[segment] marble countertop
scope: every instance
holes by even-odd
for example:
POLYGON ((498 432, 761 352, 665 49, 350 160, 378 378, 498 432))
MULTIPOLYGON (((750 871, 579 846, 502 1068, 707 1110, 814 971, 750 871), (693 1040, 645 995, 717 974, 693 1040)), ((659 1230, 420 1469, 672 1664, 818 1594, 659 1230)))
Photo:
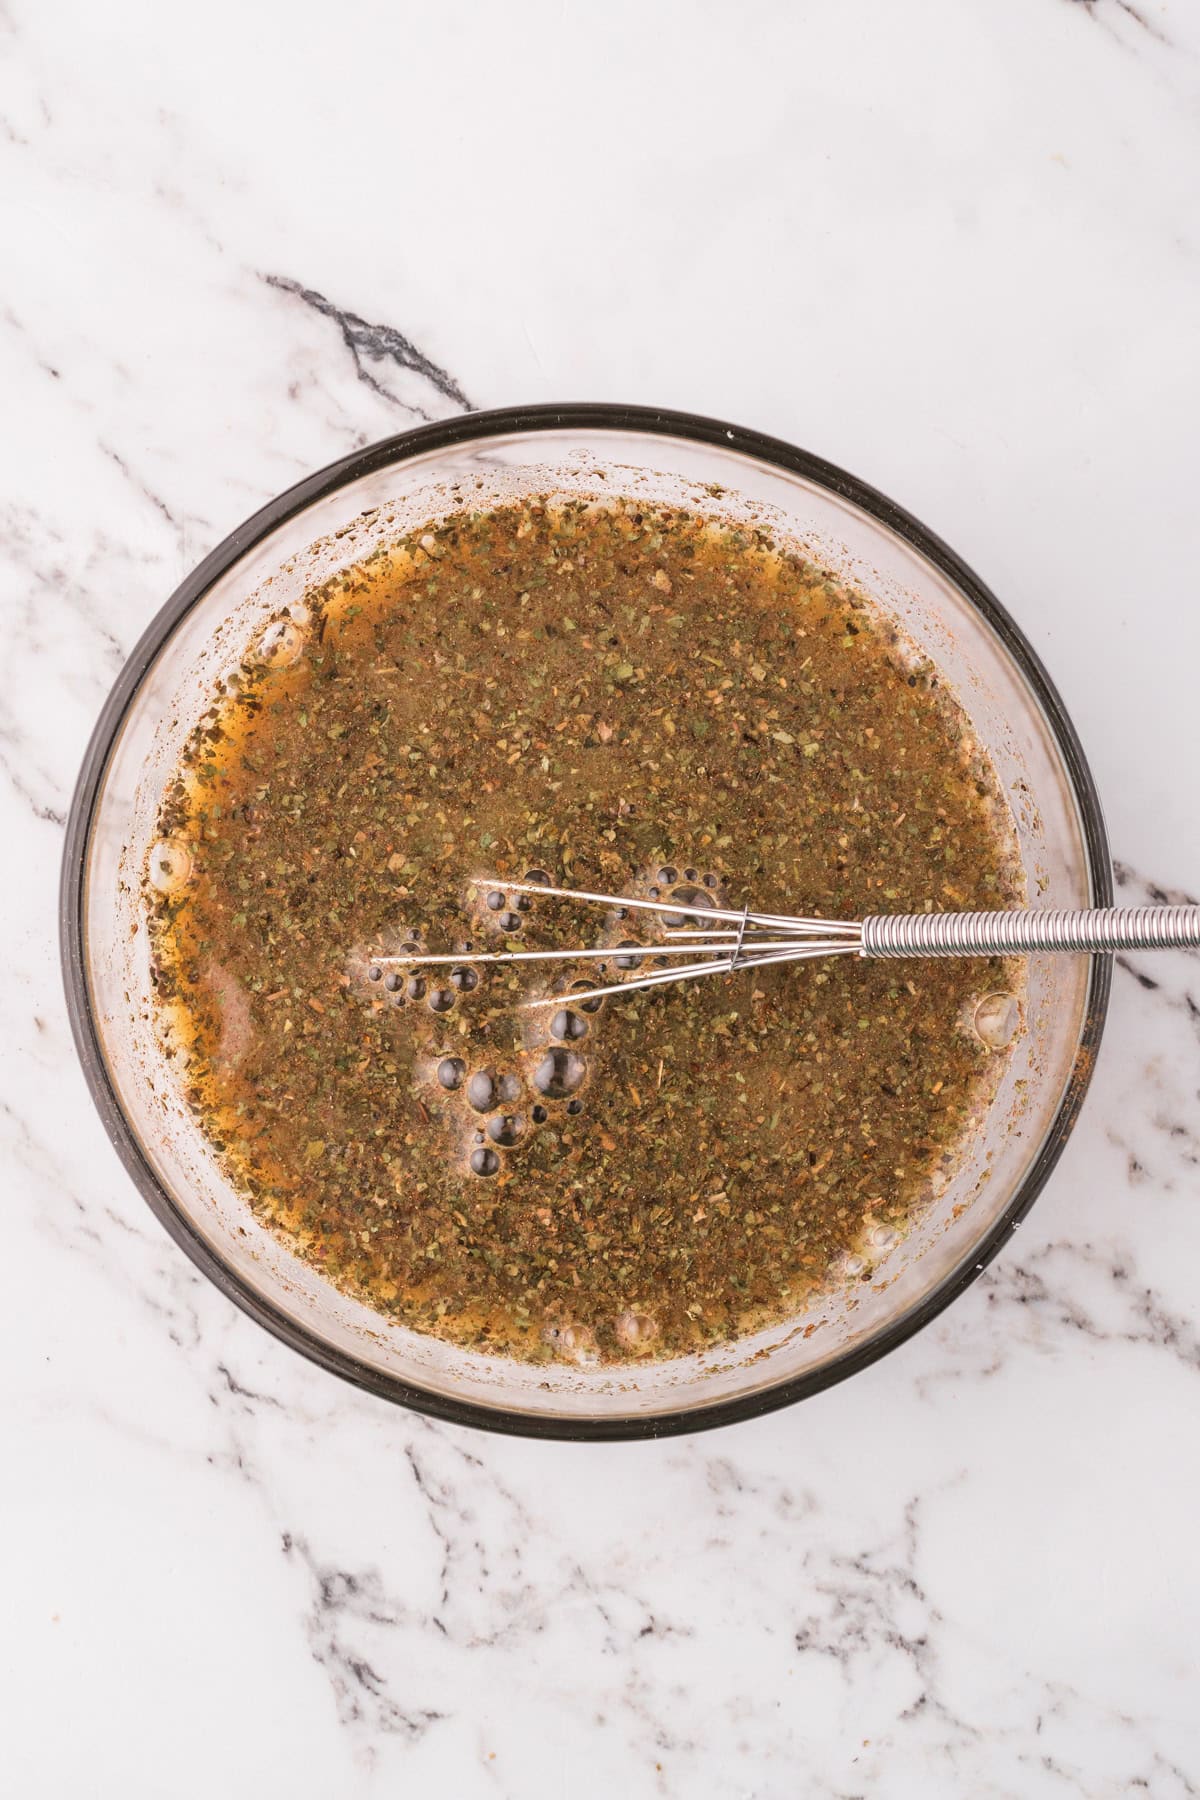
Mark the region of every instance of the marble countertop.
POLYGON ((0 0, 0 596, 0 812, 6 844, 0 1170, 7 1235, 4 1312, 0 1791, 17 1797, 368 1796, 423 1792, 470 1800, 1013 1796, 1200 1794, 1196 1619, 1200 1616, 1200 961, 1179 954, 1121 964, 1093 1091, 1065 1157, 1016 1241, 931 1329, 849 1383, 763 1421, 669 1443, 589 1447, 500 1440, 425 1421, 358 1394, 273 1342, 209 1286, 155 1224, 108 1147, 74 1058, 56 966, 56 883, 64 817, 86 736, 123 658, 179 578, 247 513, 305 472, 373 438, 467 407, 551 399, 627 399, 711 413, 776 433, 847 466, 913 510, 973 563, 1017 616, 1063 691, 1096 770, 1126 900, 1200 892, 1196 449, 1200 14, 1183 0, 865 0, 859 5, 609 0, 602 6, 350 0, 335 8, 0 0))

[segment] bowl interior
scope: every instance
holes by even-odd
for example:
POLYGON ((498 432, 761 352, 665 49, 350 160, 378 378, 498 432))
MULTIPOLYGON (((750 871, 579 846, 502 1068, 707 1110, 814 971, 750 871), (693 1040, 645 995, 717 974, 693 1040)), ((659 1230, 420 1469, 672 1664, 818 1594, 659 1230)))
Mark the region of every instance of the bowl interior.
POLYGON ((139 889, 162 795, 191 729, 263 620, 283 607, 300 608, 310 587, 402 532, 465 505, 480 507, 544 492, 632 494, 760 524, 867 593, 938 667, 971 719, 1012 807, 1031 902, 1066 908, 1104 900, 1096 820, 1085 820, 1080 795, 1091 793, 1051 694, 1001 612, 987 617, 965 571, 882 502, 862 504, 825 470, 783 467, 728 436, 577 423, 484 431, 465 420, 448 441, 399 440, 309 484, 221 548, 165 611, 118 690, 94 748, 95 778, 81 789, 82 874, 78 945, 85 1025, 114 1135, 156 1209, 207 1270, 273 1329, 330 1366, 400 1399, 509 1429, 614 1434, 675 1428, 748 1410, 831 1379, 901 1336, 975 1271, 1035 1191, 1081 1092, 1103 1001, 1088 958, 1033 958, 1028 969, 1027 1025, 985 1121, 957 1173, 919 1225, 870 1274, 773 1329, 704 1355, 617 1369, 528 1366, 459 1349, 403 1329, 338 1292, 261 1227, 228 1182, 182 1099, 179 1068, 161 1041, 151 995, 147 933, 140 915, 139 889))

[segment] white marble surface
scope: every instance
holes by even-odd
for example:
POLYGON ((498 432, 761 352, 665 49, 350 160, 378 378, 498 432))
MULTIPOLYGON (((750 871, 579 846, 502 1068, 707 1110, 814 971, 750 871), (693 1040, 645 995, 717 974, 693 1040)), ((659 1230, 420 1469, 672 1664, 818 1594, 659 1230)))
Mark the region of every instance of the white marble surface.
POLYGON ((1095 766, 1128 896, 1200 889, 1196 449, 1200 14, 1193 0, 751 0, 291 5, 0 0, 0 618, 0 814, 6 850, 0 1147, 4 1223, 0 1792, 21 1798, 447 1794, 458 1800, 1005 1796, 1200 1794, 1196 1619, 1200 1616, 1200 964, 1179 955, 1120 970, 1095 1088, 1061 1167, 1012 1247, 932 1329, 851 1383, 762 1422, 668 1444, 590 1448, 503 1441, 427 1423, 360 1396, 278 1346, 211 1290, 153 1222, 105 1143, 72 1053, 56 967, 55 893, 63 818, 88 729, 125 654, 181 574, 246 513, 307 469, 419 418, 518 400, 613 397, 712 412, 783 435, 847 465, 912 508, 972 560, 1015 612, 1059 680, 1095 766))

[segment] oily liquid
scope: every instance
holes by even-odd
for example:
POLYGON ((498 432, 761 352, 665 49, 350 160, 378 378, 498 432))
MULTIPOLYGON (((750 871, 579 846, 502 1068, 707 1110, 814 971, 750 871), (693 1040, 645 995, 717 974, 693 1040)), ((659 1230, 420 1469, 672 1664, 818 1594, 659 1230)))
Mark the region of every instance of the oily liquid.
POLYGON ((568 995, 645 965, 645 917, 510 891, 505 880, 850 918, 874 911, 1019 905, 1023 897, 1009 814, 958 706, 867 601, 765 539, 683 513, 610 500, 467 512, 415 534, 309 597, 307 618, 274 620, 201 724, 164 806, 147 885, 163 1020, 186 1051, 190 1103, 254 1212, 340 1287, 419 1331, 528 1360, 618 1361, 691 1352, 785 1317, 903 1233, 947 1178, 1004 1065, 969 1028, 980 996, 1015 989, 1013 969, 983 962, 873 963, 855 958, 747 972, 600 1001, 568 995), (612 948, 605 964, 404 969, 389 954, 586 943, 612 948), (558 1007, 523 1008, 539 994, 563 994, 558 1007))

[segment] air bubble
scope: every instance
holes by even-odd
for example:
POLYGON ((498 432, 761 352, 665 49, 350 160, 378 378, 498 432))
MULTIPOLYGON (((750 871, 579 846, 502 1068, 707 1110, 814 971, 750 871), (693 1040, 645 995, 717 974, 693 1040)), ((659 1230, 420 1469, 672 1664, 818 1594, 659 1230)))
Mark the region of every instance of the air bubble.
POLYGON ((567 1113, 573 1116, 579 1115, 583 1110, 583 1101, 577 1098, 572 1100, 567 1104, 567 1113))
POLYGON ((550 1099, 565 1099, 581 1085, 587 1073, 587 1066, 583 1059, 565 1048, 557 1047, 548 1051, 533 1074, 533 1084, 539 1093, 550 1099))
POLYGON ((532 910, 533 904, 532 898, 526 894, 521 894, 516 897, 514 904, 517 910, 527 913, 532 910))
POLYGON ((190 880, 194 866, 192 855, 187 846, 177 839, 162 839, 152 847, 148 861, 148 877, 151 884, 158 892, 169 895, 178 891, 190 880))
POLYGON ((698 879, 698 871, 694 868, 687 868, 684 872, 684 877, 687 882, 696 882, 698 879))
POLYGON ((850 1254, 845 1259, 843 1265, 844 1274, 852 1278, 862 1275, 867 1266, 864 1259, 860 1256, 855 1254, 850 1254))
POLYGON ((989 1050, 1005 1049, 1013 1040, 1020 1026, 1021 1016, 1019 1003, 1011 993, 996 992, 985 996, 976 1006, 972 1021, 975 1034, 989 1050))
POLYGON ((534 883, 544 886, 553 886, 551 876, 544 870, 539 868, 527 869, 523 878, 526 883, 534 883))
POLYGON ((492 1116, 487 1125, 487 1133, 493 1142, 503 1147, 511 1147, 516 1144, 524 1129, 524 1122, 519 1115, 508 1114, 492 1116))
POLYGON ((657 878, 659 882, 669 886, 674 884, 678 879, 678 870, 670 866, 665 866, 659 869, 657 878))
POLYGON ((467 1098, 472 1107, 479 1112, 489 1111, 494 1106, 496 1091, 495 1077, 491 1070, 480 1070, 472 1074, 467 1084, 467 1098))
POLYGON ((402 984, 402 980, 399 974, 394 971, 389 971, 384 978, 384 985, 387 990, 392 993, 396 993, 400 988, 402 984))
POLYGON ((514 911, 507 911, 500 915, 498 922, 502 931, 509 933, 514 933, 520 930, 523 922, 520 915, 514 911))
POLYGON ((550 1031, 553 1037, 561 1041, 576 1041, 586 1035, 588 1029, 587 1022, 576 1014, 566 1009, 562 1009, 555 1014, 551 1022, 550 1031))
POLYGON ((381 980, 383 972, 381 968, 377 966, 372 966, 368 971, 368 979, 372 982, 376 983, 381 980))
POLYGON ((297 661, 304 648, 306 633, 300 626, 290 619, 279 619, 268 624, 259 636, 251 653, 251 659, 263 667, 280 668, 289 666, 297 661))
POLYGON ((436 987, 429 992, 428 999, 428 1005, 433 1012, 441 1014, 450 1011, 454 1006, 456 997, 452 988, 436 987))
POLYGON ((540 1104, 536 1104, 531 1110, 531 1116, 534 1122, 538 1124, 544 1123, 549 1116, 546 1108, 540 1104))
POLYGON ((519 1077, 511 1073, 507 1073, 500 1076, 496 1083, 496 1091, 498 1100, 502 1103, 511 1104, 520 1098, 522 1093, 522 1084, 519 1077))
POLYGON ((486 905, 488 909, 494 912, 502 911, 506 904, 506 898, 502 892, 493 890, 486 895, 486 905))
MULTIPOLYGON (((684 906, 710 909, 714 906, 711 896, 702 888, 691 885, 682 885, 673 889, 670 898, 684 906)), ((664 914, 664 922, 667 926, 702 925, 704 921, 687 914, 664 914)))
MULTIPOLYGON (((590 1014, 598 1013, 604 1005, 603 997, 595 996, 589 999, 575 1003, 581 1010, 590 1014)), ((593 984, 582 978, 571 984, 571 993, 586 993, 593 984)))
POLYGON ((638 1348, 653 1340, 658 1334, 658 1323, 652 1316, 631 1311, 626 1311, 619 1315, 615 1322, 615 1333, 619 1342, 627 1349, 638 1348))
MULTIPOLYGON (((408 980, 406 990, 409 999, 418 1000, 424 997, 427 987, 426 977, 414 973, 408 980)), ((446 1010, 444 1007, 436 1010, 446 1010)))
POLYGON ((592 1332, 586 1326, 568 1325, 563 1327, 551 1327, 543 1332, 543 1339, 561 1353, 582 1366, 595 1365, 599 1360, 592 1332))
POLYGON ((451 971, 450 980, 453 987, 461 992, 470 992, 478 985, 479 977, 475 969, 465 966, 455 968, 451 971))
POLYGON ((870 1232, 870 1241, 876 1248, 885 1249, 891 1247, 897 1240, 898 1233, 892 1227, 882 1224, 877 1226, 870 1232))
POLYGON ((466 1072, 466 1066, 463 1060, 457 1057, 446 1057, 439 1062, 436 1073, 439 1084, 448 1091, 456 1090, 461 1084, 466 1072))
POLYGON ((496 1174, 500 1167, 500 1158, 496 1151, 488 1147, 480 1147, 473 1151, 470 1158, 470 1167, 473 1173, 479 1176, 489 1177, 496 1174))
POLYGON ((719 885, 719 877, 711 871, 704 875, 703 880, 704 886, 710 889, 715 888, 719 885))
MULTIPOLYGON (((634 970, 640 967, 643 959, 641 955, 619 955, 614 958, 614 967, 626 971, 634 970)), ((623 950, 641 949, 642 947, 632 940, 623 940, 619 947, 623 950)))

